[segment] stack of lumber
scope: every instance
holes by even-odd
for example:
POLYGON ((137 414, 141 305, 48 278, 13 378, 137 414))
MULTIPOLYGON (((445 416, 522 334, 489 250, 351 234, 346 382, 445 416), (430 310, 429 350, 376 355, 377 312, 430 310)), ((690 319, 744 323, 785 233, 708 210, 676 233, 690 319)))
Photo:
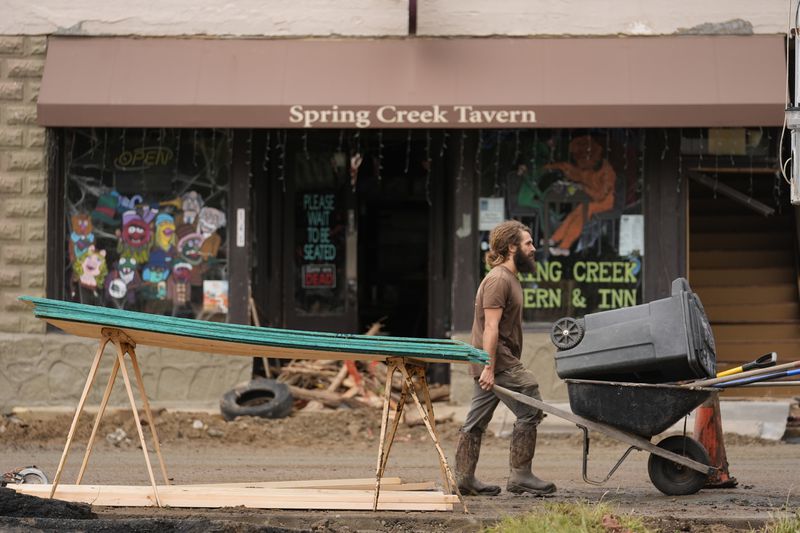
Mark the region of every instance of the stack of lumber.
MULTIPOLYGON (((287 482, 253 482, 218 484, 157 486, 158 494, 162 506, 176 507, 215 508, 240 506, 263 509, 372 510, 375 486, 375 478, 365 479, 321 480, 287 482)), ((453 511, 453 503, 458 503, 458 497, 434 490, 434 483, 404 483, 398 478, 382 478, 377 510, 422 511, 453 511)), ((151 486, 77 485, 59 484, 53 498, 61 500, 101 506, 147 507, 157 505, 151 486)), ((30 484, 8 485, 19 493, 46 498, 50 495, 51 485, 30 484)))
POLYGON ((302 331, 213 322, 164 316, 48 299, 23 296, 19 300, 33 304, 35 316, 71 334, 98 339, 102 339, 104 327, 122 330, 134 343, 178 349, 234 355, 296 359, 384 361, 388 358, 408 358, 420 361, 452 363, 488 363, 488 354, 465 343, 450 339, 409 338, 302 331))

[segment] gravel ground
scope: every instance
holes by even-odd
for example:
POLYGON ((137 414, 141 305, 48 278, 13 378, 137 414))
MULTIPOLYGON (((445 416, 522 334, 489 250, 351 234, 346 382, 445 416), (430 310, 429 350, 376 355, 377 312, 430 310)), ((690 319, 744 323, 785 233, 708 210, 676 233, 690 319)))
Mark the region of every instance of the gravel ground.
MULTIPOLYGON (((192 483, 349 478, 367 478, 374 475, 380 414, 372 410, 341 410, 297 414, 282 420, 241 419, 231 424, 212 414, 159 412, 156 422, 168 471, 175 483, 192 483)), ((605 485, 586 484, 581 477, 582 436, 577 432, 569 434, 541 434, 534 464, 538 476, 556 481, 558 492, 545 501, 606 501, 623 511, 646 517, 651 525, 663 531, 738 531, 760 526, 772 516, 800 508, 799 445, 728 436, 726 442, 731 474, 739 480, 738 488, 703 490, 692 496, 672 497, 659 493, 648 480, 646 454, 635 451, 605 485)), ((10 515, 0 498, 0 528, 118 531, 174 530, 179 531, 310 531, 475 531, 506 516, 522 514, 542 504, 543 498, 511 495, 504 491, 498 498, 467 498, 470 514, 461 511, 432 513, 255 510, 240 508, 210 509, 90 508, 97 517, 69 515, 32 506, 25 517, 10 515)), ((4 418, 0 424, 1 469, 6 470, 33 464, 54 476, 71 416, 27 414, 4 418)), ((147 484, 147 474, 137 436, 125 413, 108 413, 83 483, 147 484)), ((409 482, 438 480, 439 471, 436 453, 423 427, 400 427, 385 475, 398 476, 409 482)), ((508 440, 487 436, 477 474, 484 480, 504 485, 508 467, 508 440)), ((627 446, 598 435, 593 437, 588 475, 602 479, 627 446)), ((83 421, 62 479, 65 483, 74 481, 89 431, 89 416, 83 421)), ((446 421, 438 427, 447 456, 453 459, 458 427, 446 421)))

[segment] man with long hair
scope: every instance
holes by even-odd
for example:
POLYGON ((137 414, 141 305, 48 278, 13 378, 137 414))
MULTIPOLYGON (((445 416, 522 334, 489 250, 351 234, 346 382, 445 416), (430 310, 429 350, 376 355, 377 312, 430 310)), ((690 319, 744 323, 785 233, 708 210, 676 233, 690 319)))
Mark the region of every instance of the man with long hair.
POLYGON ((544 481, 533 475, 531 468, 537 437, 537 427, 543 417, 542 411, 511 399, 497 396, 492 390, 495 384, 541 400, 537 380, 521 363, 523 293, 517 274, 532 272, 534 268, 534 247, 530 229, 521 223, 511 219, 495 227, 490 236, 490 249, 485 260, 490 270, 480 285, 476 295, 471 344, 489 353, 490 361, 486 366, 473 365, 472 372, 475 382, 470 410, 460 431, 456 454, 456 477, 461 494, 494 496, 500 493, 500 486, 484 484, 474 476, 479 456, 482 437, 499 402, 503 401, 516 416, 510 444, 510 474, 506 489, 513 493, 549 494, 557 489, 552 482, 544 481))

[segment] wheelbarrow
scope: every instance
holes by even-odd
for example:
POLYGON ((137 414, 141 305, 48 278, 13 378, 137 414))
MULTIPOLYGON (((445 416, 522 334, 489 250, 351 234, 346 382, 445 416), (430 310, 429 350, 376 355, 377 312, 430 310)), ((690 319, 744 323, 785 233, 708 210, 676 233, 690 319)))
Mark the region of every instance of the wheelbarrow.
POLYGON ((652 437, 666 430, 719 390, 712 388, 677 386, 672 385, 627 383, 567 379, 567 383, 571 412, 563 410, 531 397, 494 385, 496 392, 576 424, 583 432, 582 478, 588 484, 601 485, 609 479, 633 450, 649 452, 648 471, 651 482, 661 492, 668 495, 689 495, 699 491, 716 468, 710 465, 710 458, 702 444, 684 434, 666 437, 656 444, 651 443, 652 437), (590 479, 587 473, 590 444, 589 430, 596 431, 630 446, 602 480, 590 479))

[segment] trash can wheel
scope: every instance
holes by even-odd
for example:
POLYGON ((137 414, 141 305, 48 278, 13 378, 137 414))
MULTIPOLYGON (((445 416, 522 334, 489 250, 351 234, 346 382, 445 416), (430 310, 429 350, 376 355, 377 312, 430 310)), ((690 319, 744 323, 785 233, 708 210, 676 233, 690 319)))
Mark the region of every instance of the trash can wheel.
MULTIPOLYGON (((658 490, 667 495, 689 495, 697 492, 704 487, 708 479, 707 475, 651 453, 648 463, 648 472, 652 483, 658 490)), ((683 456, 706 465, 710 463, 709 455, 703 446, 697 441, 687 436, 681 435, 675 435, 666 438, 658 443, 658 447, 683 456)))
POLYGON ((553 325, 551 332, 551 339, 554 345, 560 350, 566 350, 575 347, 582 339, 584 335, 584 329, 580 322, 574 318, 570 317, 565 317, 557 320, 553 325))

